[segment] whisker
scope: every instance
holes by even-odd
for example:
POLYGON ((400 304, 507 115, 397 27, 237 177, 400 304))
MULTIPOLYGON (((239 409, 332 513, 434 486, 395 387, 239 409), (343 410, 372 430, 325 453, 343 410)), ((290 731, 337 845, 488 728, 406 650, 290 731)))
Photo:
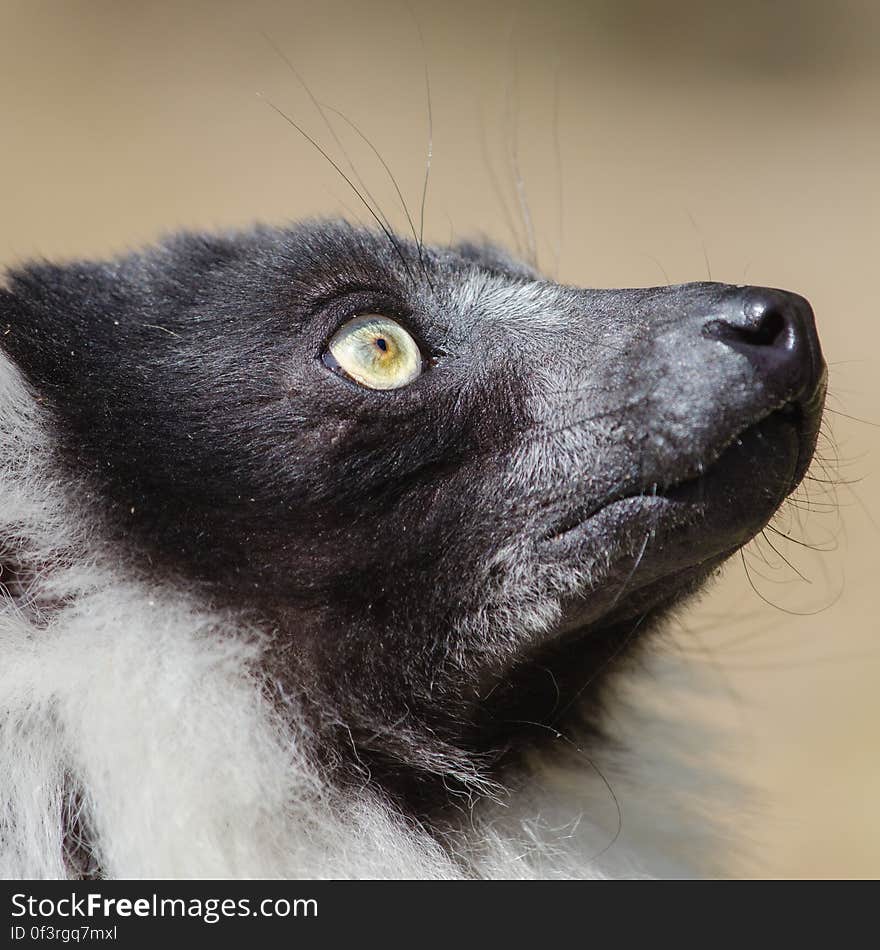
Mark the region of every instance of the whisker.
POLYGON ((705 264, 709 281, 713 280, 707 247, 705 238, 694 217, 690 210, 686 208, 686 212, 701 242, 705 264))
POLYGON ((815 610, 809 611, 797 611, 787 608, 768 599, 758 588, 754 582, 742 548, 739 552, 741 561, 743 565, 749 585, 758 598, 768 605, 788 615, 802 617, 811 616, 815 616, 833 607, 841 598, 844 590, 843 585, 831 602, 815 610))
POLYGON ((419 22, 414 13, 412 14, 418 33, 423 55, 425 88, 428 126, 428 138, 426 156, 426 164, 420 206, 419 234, 418 243, 421 254, 424 243, 424 230, 426 201, 433 155, 433 108, 427 52, 423 33, 419 22))
POLYGON ((880 423, 873 422, 832 408, 826 405, 824 411, 856 422, 876 428, 880 428, 880 423))
POLYGON ((769 531, 787 541, 794 544, 819 553, 830 553, 838 549, 837 541, 828 546, 824 546, 815 544, 796 538, 777 528, 771 524, 767 524, 764 529, 769 531))
POLYGON ((552 134, 556 171, 557 223, 557 238, 554 250, 554 276, 558 281, 564 233, 563 173, 559 126, 560 80, 560 63, 557 57, 554 74, 552 122, 552 134))
POLYGON ((493 191, 502 211, 506 225, 513 239, 518 255, 523 256, 522 242, 513 215, 490 157, 486 132, 486 125, 482 107, 478 105, 478 113, 482 159, 487 170, 493 191))
POLYGON ((388 231, 393 233, 393 227, 390 221, 358 172, 349 154, 332 124, 327 116, 324 106, 320 103, 309 85, 290 59, 285 53, 272 39, 269 35, 261 30, 261 35, 287 67, 307 95, 345 160, 354 178, 358 183, 364 195, 369 199, 384 222, 388 231))
POLYGON ((672 282, 665 268, 657 257, 647 252, 642 252, 642 256, 647 257, 655 263, 661 272, 664 278, 666 284, 671 284, 672 282))
POLYGON ((419 248, 419 258, 423 273, 430 283, 422 256, 420 239, 416 234, 415 226, 407 205, 397 181, 389 165, 373 143, 352 119, 330 105, 324 104, 324 108, 341 118, 367 145, 372 151, 385 170, 397 194, 411 231, 414 241, 419 248))
POLYGON ((400 259, 411 281, 415 284, 415 278, 398 242, 392 233, 379 217, 362 193, 358 189, 349 177, 318 142, 313 138, 287 114, 261 93, 256 94, 307 140, 332 166, 349 186, 382 230, 400 259))
POLYGON ((556 715, 550 722, 556 722, 571 708, 586 690, 623 652, 632 640, 640 627, 647 617, 647 612, 640 616, 627 635, 620 640, 614 649, 592 673, 571 699, 556 715))
POLYGON ((512 42, 512 30, 511 32, 510 45, 512 77, 512 85, 508 84, 506 99, 506 129, 518 202, 525 229, 529 262, 535 269, 539 269, 535 233, 534 227, 526 193, 525 185, 519 161, 518 120, 518 65, 512 42))
POLYGON ((794 566, 788 558, 783 554, 779 550, 766 535, 762 529, 761 536, 775 554, 800 578, 807 583, 811 585, 812 581, 803 574, 798 568, 794 566))

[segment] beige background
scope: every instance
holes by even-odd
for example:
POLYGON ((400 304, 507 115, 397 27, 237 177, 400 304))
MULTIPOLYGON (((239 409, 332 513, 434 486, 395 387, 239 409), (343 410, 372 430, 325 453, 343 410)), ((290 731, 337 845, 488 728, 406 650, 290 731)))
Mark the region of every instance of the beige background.
MULTIPOLYGON (((0 0, 0 263, 32 256, 95 255, 126 249, 177 227, 212 228, 330 213, 366 215, 338 176, 256 93, 261 92, 339 154, 306 92, 261 33, 283 48, 319 99, 343 111, 365 131, 390 163, 412 208, 419 204, 427 136, 424 67, 429 68, 435 132, 425 231, 434 241, 481 231, 515 246, 524 243, 517 193, 527 196, 543 267, 567 282, 600 286, 653 284, 707 278, 797 289, 813 301, 831 368, 830 408, 876 423, 880 421, 880 331, 875 294, 880 237, 880 4, 864 2, 615 2, 348 2, 15 2, 0 0)), ((708 674, 711 715, 735 727, 740 740, 730 759, 734 771, 764 790, 756 806, 736 818, 769 876, 880 876, 880 627, 876 615, 880 429, 834 413, 819 469, 856 485, 809 484, 797 497, 812 513, 790 507, 777 526, 829 551, 818 552, 769 536, 806 582, 761 541, 746 556, 758 596, 736 560, 697 613, 689 614, 674 643, 708 674)), ((399 227, 405 223, 381 165, 340 119, 337 130, 371 191, 399 227)))

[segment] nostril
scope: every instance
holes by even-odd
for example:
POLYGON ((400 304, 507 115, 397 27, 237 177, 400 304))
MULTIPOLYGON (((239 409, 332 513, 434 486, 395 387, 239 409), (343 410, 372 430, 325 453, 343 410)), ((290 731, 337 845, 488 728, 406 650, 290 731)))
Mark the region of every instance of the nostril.
POLYGON ((784 344, 788 328, 788 323, 783 314, 776 309, 767 309, 760 315, 756 324, 752 327, 740 328, 731 328, 739 331, 742 340, 753 345, 762 346, 774 346, 784 344))
POLYGON ((751 312, 750 322, 744 325, 739 325, 722 320, 713 320, 704 325, 703 330, 705 335, 728 343, 759 347, 783 347, 787 345, 790 334, 789 322, 779 309, 769 308, 759 313, 751 312))

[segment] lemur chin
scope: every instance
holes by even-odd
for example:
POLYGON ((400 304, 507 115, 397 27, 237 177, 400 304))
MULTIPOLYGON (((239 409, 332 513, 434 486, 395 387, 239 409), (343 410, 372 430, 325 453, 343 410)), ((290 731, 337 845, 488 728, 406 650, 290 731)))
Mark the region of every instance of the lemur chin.
POLYGON ((809 304, 786 291, 708 283, 646 289, 586 290, 552 283, 490 246, 427 247, 337 222, 217 236, 184 234, 149 250, 104 263, 35 264, 12 271, 0 296, 0 780, 0 872, 6 877, 534 877, 703 873, 714 865, 695 806, 674 801, 675 748, 658 755, 659 723, 630 711, 620 698, 635 654, 665 616, 701 588, 721 564, 765 526, 811 463, 824 399, 825 370, 809 304), (631 797, 622 814, 608 799, 618 789, 631 797))

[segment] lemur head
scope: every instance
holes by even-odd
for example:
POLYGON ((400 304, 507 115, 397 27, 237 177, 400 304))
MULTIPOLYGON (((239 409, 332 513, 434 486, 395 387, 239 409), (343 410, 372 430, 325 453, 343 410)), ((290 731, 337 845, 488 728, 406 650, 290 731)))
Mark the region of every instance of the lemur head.
POLYGON ((185 236, 110 263, 29 266, 12 274, 0 300, 0 343, 53 414, 64 464, 87 487, 105 516, 107 536, 138 570, 184 585, 261 625, 271 641, 265 672, 306 708, 316 741, 342 781, 358 779, 362 767, 393 796, 425 808, 494 777, 525 747, 566 722, 592 727, 606 674, 662 613, 701 585, 723 560, 757 534, 803 476, 812 456, 823 402, 825 370, 808 303, 784 291, 706 283, 649 289, 583 290, 546 281, 500 252, 475 245, 431 249, 341 224, 314 223, 223 237, 185 236))

